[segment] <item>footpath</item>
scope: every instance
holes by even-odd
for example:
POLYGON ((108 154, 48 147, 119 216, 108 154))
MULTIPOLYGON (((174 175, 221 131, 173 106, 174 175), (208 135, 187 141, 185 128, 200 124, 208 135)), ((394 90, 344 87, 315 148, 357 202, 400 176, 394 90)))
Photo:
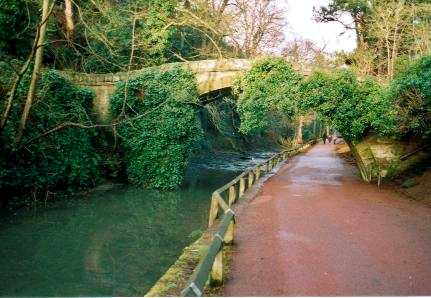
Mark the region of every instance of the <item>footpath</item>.
POLYGON ((223 289, 224 296, 327 296, 340 295, 344 296, 379 295, 431 295, 431 208, 403 197, 390 189, 379 189, 374 185, 362 182, 358 176, 355 168, 336 155, 335 145, 315 145, 308 153, 294 157, 281 167, 277 174, 266 181, 258 195, 237 214, 237 227, 230 274, 223 289))

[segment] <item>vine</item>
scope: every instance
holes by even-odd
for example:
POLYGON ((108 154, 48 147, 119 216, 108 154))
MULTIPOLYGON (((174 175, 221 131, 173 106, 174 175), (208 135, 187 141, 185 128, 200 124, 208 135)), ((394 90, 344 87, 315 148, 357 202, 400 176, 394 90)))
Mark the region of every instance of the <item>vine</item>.
POLYGON ((125 121, 119 125, 117 130, 121 140, 121 146, 125 152, 126 165, 128 178, 130 182, 150 188, 165 189, 173 189, 182 183, 187 165, 193 149, 202 137, 202 131, 197 116, 198 95, 194 75, 189 71, 175 66, 172 70, 164 71, 156 69, 149 69, 139 77, 129 80, 127 86, 128 92, 124 92, 126 86, 124 82, 119 84, 116 91, 111 99, 111 109, 114 117, 135 117, 140 114, 153 110, 143 117, 131 122, 125 121))

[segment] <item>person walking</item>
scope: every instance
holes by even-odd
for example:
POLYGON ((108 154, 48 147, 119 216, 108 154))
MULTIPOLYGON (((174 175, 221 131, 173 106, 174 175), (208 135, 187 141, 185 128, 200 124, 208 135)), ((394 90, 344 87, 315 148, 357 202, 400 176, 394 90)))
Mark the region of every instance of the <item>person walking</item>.
POLYGON ((326 144, 327 134, 325 129, 323 132, 322 138, 324 143, 325 144, 326 144))

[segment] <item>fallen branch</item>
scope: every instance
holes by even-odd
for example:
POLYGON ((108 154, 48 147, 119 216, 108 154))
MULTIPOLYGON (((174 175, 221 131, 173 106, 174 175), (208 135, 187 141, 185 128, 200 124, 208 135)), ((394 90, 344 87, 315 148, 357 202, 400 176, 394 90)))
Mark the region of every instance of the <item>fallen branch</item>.
POLYGON ((431 145, 428 144, 423 146, 422 146, 418 148, 417 148, 411 152, 404 155, 400 157, 400 160, 405 160, 411 156, 412 156, 425 149, 431 145))

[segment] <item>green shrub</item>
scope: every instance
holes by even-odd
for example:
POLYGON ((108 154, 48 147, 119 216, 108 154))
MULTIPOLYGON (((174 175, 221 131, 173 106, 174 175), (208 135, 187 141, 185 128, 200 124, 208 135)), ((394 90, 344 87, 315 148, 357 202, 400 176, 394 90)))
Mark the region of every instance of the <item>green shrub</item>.
POLYGON ((398 136, 403 137, 410 137, 412 136, 427 139, 431 137, 431 56, 425 56, 412 64, 404 70, 399 73, 391 83, 388 89, 388 97, 394 110, 393 115, 395 119, 395 131, 398 136))
POLYGON ((63 189, 72 190, 92 186, 98 178, 100 155, 93 149, 92 140, 95 136, 95 130, 72 127, 66 127, 55 132, 42 136, 45 132, 66 122, 71 122, 87 124, 91 123, 91 112, 93 93, 86 89, 76 86, 54 71, 46 71, 38 84, 37 93, 22 141, 16 145, 16 131, 21 110, 21 104, 25 97, 28 86, 28 78, 21 84, 11 117, 5 129, 1 134, 0 189, 15 190, 20 193, 31 190, 36 192, 48 190, 63 189))
POLYGON ((128 176, 130 182, 151 188, 170 189, 177 187, 183 180, 188 161, 195 144, 202 138, 202 132, 196 110, 198 99, 195 77, 191 72, 175 66, 172 70, 164 71, 156 69, 149 69, 139 77, 131 80, 127 84, 123 82, 119 84, 117 89, 111 99, 111 107, 113 116, 124 122, 118 128, 122 146, 125 152, 128 176), (124 91, 127 85, 127 92, 124 91))
POLYGON ((234 89, 236 94, 238 94, 238 110, 241 120, 240 132, 247 134, 263 132, 269 128, 275 126, 288 122, 298 111, 297 103, 298 85, 301 80, 301 76, 295 72, 286 60, 282 58, 266 58, 255 61, 251 69, 243 77, 236 81, 234 89))

